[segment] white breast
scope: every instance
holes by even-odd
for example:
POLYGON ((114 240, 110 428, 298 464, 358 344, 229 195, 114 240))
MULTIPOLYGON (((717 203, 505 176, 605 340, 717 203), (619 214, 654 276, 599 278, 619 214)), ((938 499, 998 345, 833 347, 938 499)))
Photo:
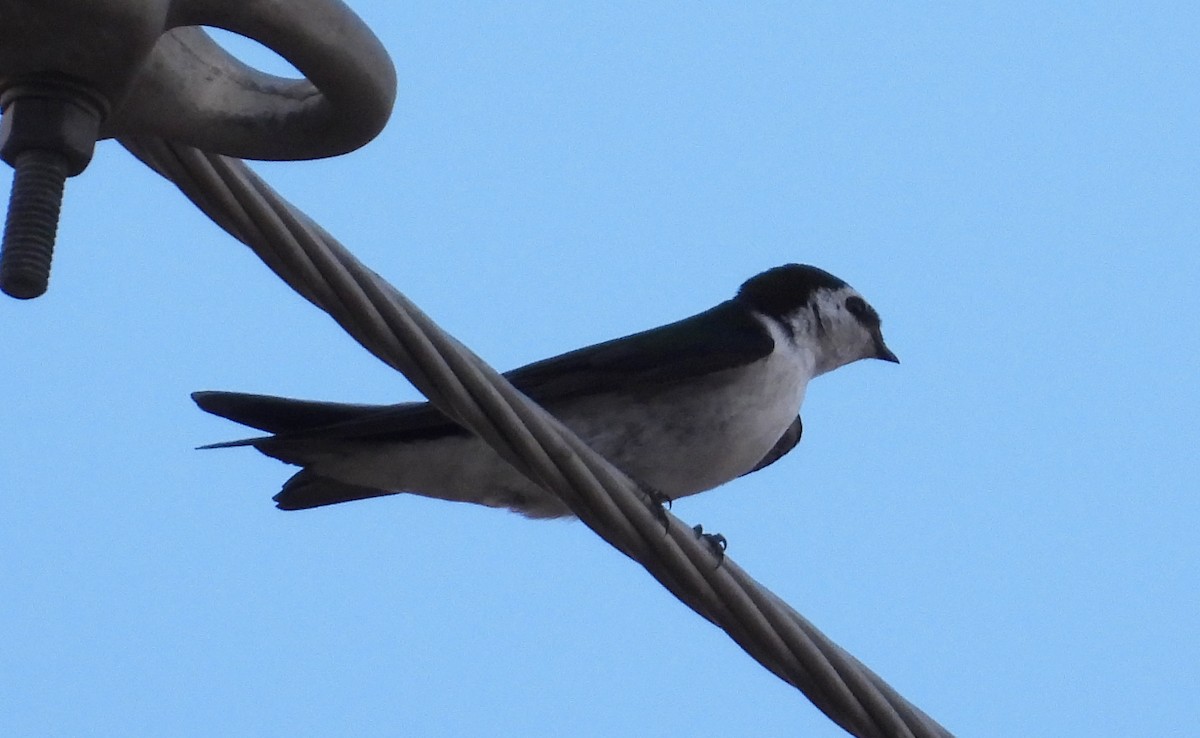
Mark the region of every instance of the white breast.
POLYGON ((570 415, 588 421, 565 421, 597 450, 636 479, 676 498, 710 489, 746 473, 762 460, 797 416, 811 371, 812 354, 796 347, 789 336, 773 321, 761 318, 776 341, 776 350, 766 359, 750 366, 719 372, 652 396, 614 416, 611 398, 594 398, 593 408, 574 408, 570 415))
MULTIPOLYGON (((607 394, 582 399, 550 409, 582 439, 640 483, 676 498, 711 489, 743 474, 759 463, 797 416, 813 364, 812 352, 797 346, 775 322, 760 317, 776 342, 776 350, 767 358, 749 366, 712 374, 636 398, 607 394)), ((438 498, 512 508, 536 517, 564 515, 569 512, 558 499, 532 484, 473 435, 453 435, 427 441, 395 443, 385 449, 377 445, 350 446, 309 464, 317 473, 354 484, 382 489, 403 490, 438 498)))

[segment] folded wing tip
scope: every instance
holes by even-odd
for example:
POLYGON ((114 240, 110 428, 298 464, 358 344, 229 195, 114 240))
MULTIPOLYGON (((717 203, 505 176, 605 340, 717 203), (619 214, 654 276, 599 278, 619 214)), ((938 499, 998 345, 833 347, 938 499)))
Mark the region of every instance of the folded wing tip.
POLYGON ((248 446, 253 446, 257 443, 265 440, 270 437, 258 437, 253 438, 207 444, 196 447, 196 450, 206 450, 241 447, 248 446))

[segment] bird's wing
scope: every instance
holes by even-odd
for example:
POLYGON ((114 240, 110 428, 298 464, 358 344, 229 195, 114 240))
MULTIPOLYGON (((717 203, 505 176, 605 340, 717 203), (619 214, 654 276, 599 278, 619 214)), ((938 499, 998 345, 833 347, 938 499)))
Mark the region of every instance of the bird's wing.
MULTIPOLYGON (((746 364, 769 354, 776 344, 762 324, 741 306, 729 300, 705 312, 673 323, 529 364, 504 374, 507 379, 536 402, 551 404, 561 398, 601 394, 618 389, 650 391, 659 386, 746 364), (630 376, 637 376, 637 384, 630 385, 630 376)), ((210 391, 193 393, 192 398, 203 410, 279 436, 355 440, 402 440, 439 437, 467 432, 426 402, 417 402, 379 406, 298 400, 292 398, 210 391)), ((214 446, 255 445, 263 439, 251 438, 214 446)))
POLYGON ((551 404, 556 400, 584 395, 597 395, 619 390, 644 391, 753 362, 766 356, 774 349, 774 341, 763 324, 738 303, 727 301, 707 311, 674 323, 580 349, 518 368, 504 374, 515 387, 537 402, 551 404))
POLYGON ((772 448, 755 467, 746 472, 742 476, 758 471, 774 463, 792 450, 798 443, 802 435, 802 424, 801 417, 797 416, 796 420, 787 428, 772 448))
MULTIPOLYGON (((775 343, 764 326, 743 307, 730 300, 703 313, 661 327, 569 352, 507 372, 505 377, 534 401, 551 405, 564 398, 602 394, 616 390, 651 391, 657 387, 743 365, 762 358, 772 351, 775 343)), ((429 439, 468 432, 426 402, 385 406, 317 402, 230 392, 196 392, 192 397, 203 410, 290 439, 320 438, 329 440, 394 441, 429 439)), ((262 445, 263 437, 212 445, 216 447, 262 445)))
MULTIPOLYGON (((393 405, 366 405, 311 401, 280 397, 221 391, 193 392, 192 398, 202 410, 288 439, 350 439, 374 436, 430 438, 467 432, 434 407, 424 402, 405 403, 393 405)), ((201 448, 216 448, 257 445, 269 437, 257 437, 208 445, 201 448)))
POLYGON ((200 391, 190 395, 199 407, 205 411, 257 429, 273 433, 283 433, 332 425, 361 418, 366 414, 379 410, 381 406, 300 400, 273 396, 221 391, 200 391))

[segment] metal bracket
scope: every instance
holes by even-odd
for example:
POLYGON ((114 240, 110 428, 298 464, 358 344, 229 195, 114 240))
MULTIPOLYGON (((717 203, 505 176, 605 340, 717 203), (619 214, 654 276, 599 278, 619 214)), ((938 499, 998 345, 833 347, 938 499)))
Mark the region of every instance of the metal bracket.
POLYGON ((90 160, 95 140, 120 135, 146 135, 172 139, 207 151, 242 158, 280 160, 308 159, 342 154, 359 147, 377 135, 389 117, 395 97, 395 73, 387 53, 365 24, 338 0, 135 0, 8 0, 0 5, 0 157, 16 168, 4 241, 0 249, 0 290, 19 298, 33 298, 45 292, 65 178, 80 173, 90 160), (226 52, 198 26, 219 27, 254 39, 281 55, 306 76, 301 79, 281 78, 250 67, 226 52))

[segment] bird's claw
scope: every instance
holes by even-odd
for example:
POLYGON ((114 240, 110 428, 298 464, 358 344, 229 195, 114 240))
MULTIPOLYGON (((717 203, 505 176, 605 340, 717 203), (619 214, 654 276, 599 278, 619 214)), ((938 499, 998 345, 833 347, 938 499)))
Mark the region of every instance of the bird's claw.
POLYGON ((662 524, 665 532, 669 529, 669 520, 666 513, 672 507, 672 498, 659 490, 648 486, 643 485, 642 488, 645 494, 649 497, 651 504, 651 508, 662 524))
POLYGON ((719 566, 723 562, 727 545, 727 540, 722 534, 716 533, 704 533, 702 525, 698 524, 692 528, 696 535, 707 542, 713 554, 716 558, 719 566))

